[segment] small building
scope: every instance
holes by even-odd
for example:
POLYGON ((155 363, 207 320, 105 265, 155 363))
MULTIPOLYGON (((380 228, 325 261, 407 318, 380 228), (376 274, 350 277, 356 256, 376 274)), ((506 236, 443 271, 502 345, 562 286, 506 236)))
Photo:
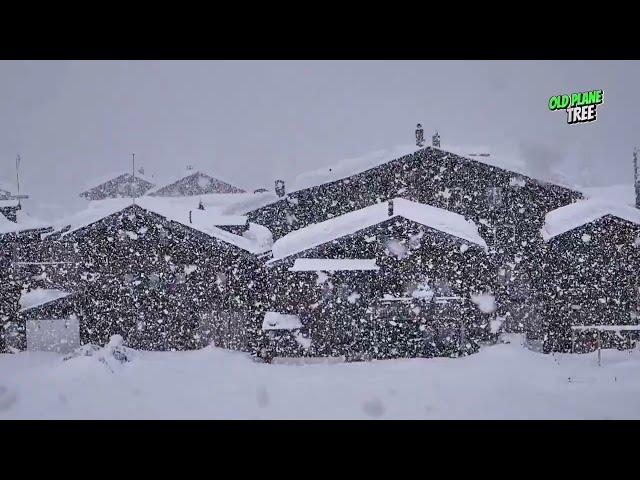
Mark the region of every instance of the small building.
MULTIPOLYGON (((304 355, 334 357, 344 356, 350 359, 448 355, 452 352, 427 339, 442 332, 449 318, 457 318, 456 331, 466 332, 462 337, 456 336, 456 354, 475 352, 477 339, 489 337, 489 315, 484 314, 469 300, 472 293, 492 291, 494 280, 492 258, 475 224, 452 212, 400 198, 395 198, 294 231, 277 240, 272 247, 273 258, 267 262, 272 289, 270 309, 284 314, 297 315, 301 323, 300 329, 295 332, 306 346, 304 355), (388 306, 394 299, 400 301, 397 308, 388 306)), ((269 350, 269 335, 263 335, 263 348, 269 350)), ((290 349, 289 356, 299 355, 302 351, 298 347, 290 349)), ((280 338, 277 349, 283 355, 280 338)))
MULTIPOLYGON (((541 323, 528 331, 527 336, 542 341, 544 351, 571 351, 571 327, 599 325, 637 325, 640 321, 640 211, 632 206, 616 204, 600 200, 587 200, 574 203, 547 213, 541 233, 545 243, 544 262, 541 263, 536 281, 537 299, 544 309, 541 323)), ((594 335, 586 330, 585 335, 594 335)))

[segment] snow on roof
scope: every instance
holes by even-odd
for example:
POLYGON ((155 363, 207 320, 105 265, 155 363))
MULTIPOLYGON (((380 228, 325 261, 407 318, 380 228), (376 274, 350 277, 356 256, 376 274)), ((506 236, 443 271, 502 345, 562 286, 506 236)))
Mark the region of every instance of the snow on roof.
POLYGON ((486 146, 465 145, 461 146, 444 144, 440 147, 418 147, 414 144, 399 146, 389 149, 378 150, 358 157, 345 159, 335 164, 298 175, 286 190, 291 192, 316 186, 346 178, 426 148, 431 148, 447 153, 452 153, 469 159, 524 175, 529 175, 526 163, 516 151, 508 150, 493 152, 486 146))
MULTIPOLYGON (((260 226, 252 226, 246 236, 236 235, 219 228, 215 225, 246 225, 247 221, 246 217, 221 215, 216 208, 201 210, 197 208, 198 202, 196 197, 191 197, 189 203, 185 197, 153 197, 145 196, 135 199, 135 204, 144 209, 240 248, 255 254, 263 253, 269 250, 271 245, 264 230, 260 230, 260 226), (191 220, 188 216, 191 211, 191 220)), ((65 230, 62 235, 65 236, 109 216, 125 209, 134 204, 134 200, 129 198, 119 198, 90 202, 88 208, 71 216, 57 221, 55 225, 55 231, 65 230)))
POLYGON ((414 144, 395 147, 396 148, 375 151, 359 157, 349 158, 343 160, 336 164, 327 166, 313 171, 303 173, 297 176, 290 187, 291 191, 299 190, 312 187, 342 179, 367 170, 415 152, 421 149, 414 144))
POLYGON ((7 200, 0 200, 0 208, 13 207, 17 206, 19 203, 18 199, 9 199, 7 200))
POLYGON ((0 213, 0 234, 10 233, 46 228, 50 226, 50 225, 31 217, 23 211, 16 212, 17 222, 13 222, 7 219, 4 215, 0 213))
POLYGON ((546 241, 586 224, 594 221, 607 215, 611 215, 640 225, 640 210, 628 205, 615 203, 607 201, 601 198, 591 198, 593 199, 579 201, 548 212, 545 217, 545 222, 541 230, 542 237, 546 241))
POLYGON ((299 258, 295 260, 294 265, 288 271, 356 271, 379 270, 375 259, 335 259, 313 258, 299 258))
POLYGON ((36 307, 67 296, 70 295, 70 292, 54 289, 49 289, 37 288, 28 292, 23 292, 20 298, 21 311, 36 307))
POLYGON ((302 327, 301 321, 297 315, 279 313, 270 311, 265 313, 262 329, 265 330, 294 330, 302 327))
POLYGON ((315 224, 294 231, 278 239, 273 245, 273 258, 270 262, 278 260, 361 230, 393 218, 400 216, 412 221, 438 230, 486 248, 486 243, 479 234, 475 223, 454 212, 400 198, 393 199, 394 209, 394 217, 388 217, 388 202, 379 203, 315 224))
POLYGON ((601 199, 618 204, 634 206, 635 204, 635 189, 633 183, 626 184, 614 185, 603 187, 580 187, 578 188, 584 195, 586 199, 601 199))

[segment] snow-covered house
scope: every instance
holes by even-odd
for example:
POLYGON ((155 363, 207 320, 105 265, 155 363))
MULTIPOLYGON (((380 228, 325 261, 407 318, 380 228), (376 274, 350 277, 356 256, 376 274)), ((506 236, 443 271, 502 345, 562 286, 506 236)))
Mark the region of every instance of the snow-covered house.
POLYGON ((185 175, 178 180, 165 186, 159 188, 150 193, 150 195, 164 197, 176 197, 215 194, 245 193, 245 191, 235 186, 197 170, 187 169, 185 175))
POLYGON ((260 288, 262 265, 259 255, 270 249, 269 238, 259 226, 251 225, 243 237, 218 228, 202 211, 199 216, 182 209, 176 210, 170 204, 151 197, 145 197, 125 206, 118 202, 101 202, 58 225, 58 231, 46 238, 49 246, 42 251, 53 256, 45 259, 41 256, 30 263, 38 270, 30 273, 40 281, 56 280, 45 285, 33 281, 33 288, 55 288, 68 292, 67 296, 21 311, 20 316, 24 324, 29 321, 78 318, 79 342, 103 344, 114 334, 122 335, 127 345, 135 348, 160 350, 196 348, 209 342, 224 343, 231 334, 240 337, 224 346, 249 350, 252 340, 251 324, 245 329, 245 322, 259 315, 264 308, 263 293, 260 288))
POLYGON ((113 175, 101 180, 95 182, 79 195, 91 201, 98 200, 102 200, 110 198, 133 198, 142 196, 156 185, 154 182, 139 172, 134 174, 125 172, 114 176, 113 175))
POLYGON ((541 236, 544 240, 544 260, 540 263, 535 280, 539 302, 544 310, 542 322, 530 331, 527 335, 544 340, 544 352, 571 350, 571 326, 588 325, 623 325, 640 323, 640 210, 628 205, 623 205, 599 199, 592 199, 574 203, 549 212, 541 229, 541 236))
POLYGON ((12 342, 6 338, 11 334, 13 324, 17 319, 21 291, 23 284, 23 279, 15 264, 28 252, 32 251, 40 243, 40 236, 48 231, 47 226, 30 218, 21 212, 14 221, 10 221, 0 214, 0 352, 4 352, 12 342))
MULTIPOLYGON (((298 315, 302 326, 293 333, 300 348, 287 352, 275 350, 278 355, 307 355, 364 357, 425 356, 443 354, 434 338, 444 326, 439 324, 433 302, 438 299, 457 312, 457 331, 466 330, 466 339, 457 352, 473 351, 479 332, 488 331, 489 318, 480 312, 470 300, 470 294, 490 291, 495 281, 493 261, 475 223, 453 212, 395 197, 392 201, 376 204, 293 231, 277 240, 272 247, 273 258, 268 262, 271 291, 271 309, 283 314, 298 315), (397 307, 407 310, 401 315, 395 315, 387 304, 395 300, 397 307)), ((271 333, 267 330, 263 336, 262 348, 268 351, 271 333)))
MULTIPOLYGON (((376 152, 298 176, 288 187, 286 196, 248 211, 249 220, 268 227, 276 240, 290 232, 397 196, 457 213, 477 224, 480 233, 495 257, 496 269, 495 274, 499 279, 496 295, 500 297, 499 314, 506 318, 505 328, 521 331, 525 324, 539 315, 533 296, 532 278, 541 259, 543 242, 539 234, 546 213, 582 198, 582 193, 563 186, 535 179, 524 174, 522 166, 496 156, 468 156, 433 147, 420 148, 409 146, 376 152)), ((453 149, 458 152, 471 150, 453 149)))

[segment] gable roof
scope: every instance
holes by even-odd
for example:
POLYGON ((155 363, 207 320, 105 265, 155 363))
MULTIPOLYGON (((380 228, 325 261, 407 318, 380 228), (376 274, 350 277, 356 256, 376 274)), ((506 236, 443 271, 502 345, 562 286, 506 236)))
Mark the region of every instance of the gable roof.
POLYGON ((118 174, 105 178, 93 183, 94 187, 88 187, 78 195, 91 200, 99 200, 111 198, 128 198, 142 196, 156 185, 151 180, 138 173, 134 176, 128 172, 118 174))
POLYGON ((609 215, 640 225, 640 210, 628 205, 609 202, 605 200, 593 198, 595 199, 584 200, 573 203, 548 212, 545 217, 545 222, 541 230, 541 234, 544 240, 548 241, 557 236, 579 227, 597 220, 605 216, 609 215))
POLYGON ((149 193, 149 195, 156 196, 167 196, 171 197, 182 196, 190 196, 217 193, 245 193, 245 191, 228 183, 208 175, 200 171, 190 171, 189 174, 172 183, 159 188, 149 193))
POLYGON ((402 217, 486 248, 486 243, 479 234, 475 223, 454 212, 400 198, 393 199, 394 211, 392 216, 388 216, 388 202, 379 203, 315 224, 293 231, 277 240, 272 247, 273 257, 272 262, 351 234, 396 217, 402 217))
MULTIPOLYGON (((370 152, 361 156, 343 159, 337 163, 299 174, 288 187, 287 192, 294 192, 341 180, 415 153, 421 150, 432 150, 461 157, 469 161, 483 164, 522 176, 530 177, 526 164, 519 155, 513 152, 508 153, 502 152, 496 156, 487 146, 467 146, 445 145, 438 147, 429 146, 419 147, 415 145, 406 145, 370 152)), ((552 183, 565 188, 572 188, 556 181, 552 182, 530 178, 542 183, 552 183)))
MULTIPOLYGON (((229 224, 214 210, 203 210, 193 209, 190 222, 188 210, 172 203, 151 197, 141 197, 134 202, 130 199, 122 199, 110 201, 91 202, 88 208, 69 217, 57 221, 54 227, 64 237, 93 224, 105 218, 131 208, 139 208, 190 228, 254 254, 263 253, 270 250, 271 244, 268 237, 260 229, 261 227, 254 224, 249 225, 249 231, 243 236, 237 235, 217 227, 216 225, 229 224)), ((237 216, 228 222, 236 224, 237 216)))

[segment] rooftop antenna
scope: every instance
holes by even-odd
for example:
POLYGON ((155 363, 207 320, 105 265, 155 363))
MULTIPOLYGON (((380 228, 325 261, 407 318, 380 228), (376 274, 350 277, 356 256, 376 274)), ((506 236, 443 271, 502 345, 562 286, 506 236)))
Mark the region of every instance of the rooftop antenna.
POLYGON ((17 189, 18 205, 21 206, 20 199, 20 185, 19 174, 19 170, 21 159, 20 155, 18 154, 16 158, 16 171, 17 189))

